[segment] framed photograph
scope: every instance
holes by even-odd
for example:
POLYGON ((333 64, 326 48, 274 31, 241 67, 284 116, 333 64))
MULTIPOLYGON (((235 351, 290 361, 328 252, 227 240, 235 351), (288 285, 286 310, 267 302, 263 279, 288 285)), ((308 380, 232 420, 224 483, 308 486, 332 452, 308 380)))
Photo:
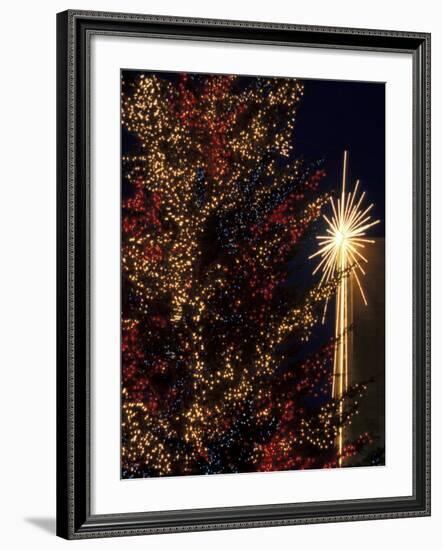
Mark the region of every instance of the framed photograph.
POLYGON ((67 539, 421 516, 430 512, 430 35, 419 33, 75 11, 57 14, 58 267, 57 534, 67 539))

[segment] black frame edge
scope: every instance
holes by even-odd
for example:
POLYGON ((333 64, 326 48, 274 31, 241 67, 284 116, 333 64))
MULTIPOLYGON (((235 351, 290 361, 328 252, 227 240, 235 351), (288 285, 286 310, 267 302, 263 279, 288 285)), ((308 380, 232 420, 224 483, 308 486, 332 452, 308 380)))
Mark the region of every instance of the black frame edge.
POLYGON ((69 512, 67 490, 67 464, 68 460, 67 421, 67 401, 66 397, 67 379, 67 306, 68 302, 67 269, 67 252, 68 242, 67 219, 67 175, 68 171, 67 152, 67 129, 68 121, 67 116, 68 104, 67 91, 68 57, 67 52, 68 12, 57 13, 57 23, 56 44, 57 48, 56 61, 57 74, 56 91, 57 128, 56 132, 57 142, 57 241, 56 247, 57 259, 57 275, 56 279, 57 293, 57 406, 57 417, 56 421, 57 431, 57 437, 56 522, 56 534, 64 538, 69 538, 68 520, 69 512))
POLYGON ((414 263, 415 320, 415 363, 416 367, 414 392, 416 396, 415 410, 416 434, 416 473, 416 499, 427 517, 431 515, 431 374, 430 366, 431 356, 431 273, 430 269, 431 255, 431 197, 430 193, 431 167, 431 35, 427 33, 413 55, 413 75, 415 90, 413 101, 413 128, 414 196, 414 263))

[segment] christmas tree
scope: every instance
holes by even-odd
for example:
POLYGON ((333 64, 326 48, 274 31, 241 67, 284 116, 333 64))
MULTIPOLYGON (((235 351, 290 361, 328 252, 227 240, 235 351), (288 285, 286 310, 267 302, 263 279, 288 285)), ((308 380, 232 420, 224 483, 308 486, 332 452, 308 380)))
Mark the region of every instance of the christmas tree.
POLYGON ((308 161, 296 155, 296 118, 303 94, 303 85, 295 79, 135 72, 125 71, 122 77, 123 158, 122 163, 122 478, 175 475, 250 472, 335 467, 344 463, 370 440, 365 432, 339 450, 336 443, 340 428, 350 423, 365 386, 353 383, 340 397, 332 397, 333 355, 341 335, 320 326, 325 302, 332 298, 344 273, 337 273, 325 283, 303 272, 321 214, 330 196, 320 188, 325 173, 320 161, 308 161))

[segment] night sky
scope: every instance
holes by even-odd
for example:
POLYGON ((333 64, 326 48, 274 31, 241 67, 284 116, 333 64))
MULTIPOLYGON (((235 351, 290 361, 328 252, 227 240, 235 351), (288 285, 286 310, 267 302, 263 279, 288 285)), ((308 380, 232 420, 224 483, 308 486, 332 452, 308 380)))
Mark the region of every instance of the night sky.
MULTIPOLYGON (((297 152, 312 158, 324 158, 327 177, 323 181, 323 185, 332 187, 340 177, 343 149, 349 149, 349 181, 360 179, 369 201, 375 203, 374 215, 383 221, 385 205, 385 83, 371 83, 344 81, 312 80, 302 80, 305 88, 304 95, 298 113, 294 137, 294 141, 297 152)), ((372 230, 372 236, 384 237, 384 223, 372 230)))
MULTIPOLYGON (((381 220, 380 224, 370 229, 370 237, 385 238, 385 84, 381 83, 323 80, 301 80, 304 86, 304 94, 298 110, 293 140, 295 154, 310 159, 323 159, 326 175, 321 182, 321 188, 336 193, 341 184, 343 150, 349 150, 348 183, 351 189, 358 178, 367 196, 367 204, 374 202, 373 217, 381 220)), ((292 279, 309 283, 312 268, 307 257, 316 250, 316 240, 313 236, 293 261, 293 270, 292 279)), ((332 318, 328 318, 329 322, 325 329, 329 332, 333 330, 332 318)))

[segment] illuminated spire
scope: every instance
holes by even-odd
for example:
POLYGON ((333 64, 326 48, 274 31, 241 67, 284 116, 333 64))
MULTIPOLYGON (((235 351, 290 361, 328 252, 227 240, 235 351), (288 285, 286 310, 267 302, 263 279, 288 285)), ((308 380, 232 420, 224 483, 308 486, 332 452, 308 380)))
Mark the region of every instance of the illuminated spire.
MULTIPOLYGON (((340 425, 338 439, 339 466, 342 466, 343 434, 342 422, 343 410, 342 398, 348 387, 348 314, 349 286, 355 279, 365 305, 367 305, 366 297, 359 277, 365 275, 363 264, 369 262, 362 252, 366 245, 375 242, 366 238, 366 233, 369 228, 379 223, 380 219, 372 221, 370 213, 373 203, 366 207, 362 206, 365 196, 365 191, 358 195, 359 187, 358 179, 352 192, 347 193, 348 151, 344 151, 341 195, 336 202, 330 197, 332 212, 330 217, 323 215, 327 225, 326 235, 316 236, 320 243, 319 248, 310 258, 320 257, 319 262, 312 274, 316 274, 320 269, 322 273, 319 285, 329 282, 333 277, 337 277, 339 281, 336 290, 335 327, 335 340, 332 394, 333 398, 340 399, 339 411, 340 415, 340 425)), ((327 297, 324 308, 323 321, 324 323, 328 303, 327 297)))

